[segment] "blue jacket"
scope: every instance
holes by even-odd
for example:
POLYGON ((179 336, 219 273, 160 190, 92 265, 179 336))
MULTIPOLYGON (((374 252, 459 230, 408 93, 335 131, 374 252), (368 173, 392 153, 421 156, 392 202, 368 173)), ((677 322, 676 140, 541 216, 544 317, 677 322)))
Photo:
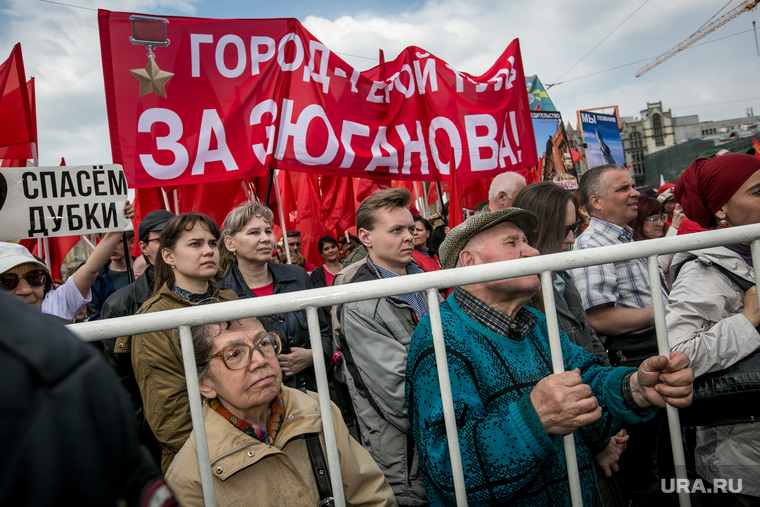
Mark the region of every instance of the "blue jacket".
MULTIPOLYGON (((440 308, 465 480, 470 505, 489 505, 502 504, 534 506, 571 504, 562 437, 546 433, 530 400, 530 392, 538 381, 552 373, 545 317, 540 312, 526 307, 538 320, 526 337, 519 341, 496 334, 464 313, 452 294, 440 308)), ((455 505, 455 497, 437 371, 435 365, 429 315, 416 328, 410 347, 406 371, 406 400, 430 505, 455 505)), ((634 369, 604 367, 599 359, 571 342, 561 333, 562 351, 566 370, 580 369, 583 382, 590 386, 603 411, 601 419, 574 432, 584 505, 596 505, 596 479, 591 448, 617 432, 624 423, 638 423, 652 418, 657 410, 634 411, 624 400, 621 388, 624 377, 634 369)))

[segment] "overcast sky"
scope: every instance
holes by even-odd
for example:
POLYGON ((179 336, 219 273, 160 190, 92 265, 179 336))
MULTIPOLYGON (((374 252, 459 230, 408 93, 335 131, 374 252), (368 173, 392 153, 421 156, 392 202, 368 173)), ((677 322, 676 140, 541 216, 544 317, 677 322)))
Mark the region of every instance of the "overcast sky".
POLYGON ((577 110, 618 104, 622 116, 638 116, 648 103, 659 101, 676 116, 698 114, 703 121, 742 117, 750 106, 760 115, 760 65, 752 23, 758 16, 755 11, 744 13, 662 65, 639 78, 633 77, 642 65, 686 39, 720 11, 719 17, 743 2, 732 0, 724 10, 725 0, 687 0, 616 2, 605 0, 494 1, 441 0, 437 1, 399 0, 366 1, 268 0, 60 0, 0 0, 0 61, 5 60, 16 43, 21 41, 27 76, 36 78, 40 165, 57 165, 63 156, 69 165, 111 163, 96 9, 163 15, 226 18, 295 17, 329 48, 360 71, 377 65, 378 49, 383 48, 387 60, 393 59, 404 47, 416 45, 432 53, 459 70, 477 75, 487 70, 515 37, 520 39, 526 75, 538 74, 544 84, 557 83, 548 93, 565 120, 574 124, 577 110))

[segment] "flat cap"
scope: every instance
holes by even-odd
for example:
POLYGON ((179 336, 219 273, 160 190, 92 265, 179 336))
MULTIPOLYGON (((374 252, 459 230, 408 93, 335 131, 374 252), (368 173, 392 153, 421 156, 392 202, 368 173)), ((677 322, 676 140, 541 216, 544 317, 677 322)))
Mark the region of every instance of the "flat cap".
POLYGON ((176 216, 174 213, 166 210, 156 210, 145 215, 138 228, 138 237, 139 241, 146 241, 150 232, 163 230, 164 227, 168 221, 176 216))
POLYGON ((509 221, 514 223, 526 234, 534 229, 537 224, 537 217, 533 212, 513 207, 509 207, 494 211, 485 211, 471 217, 449 232, 439 248, 439 259, 444 269, 455 268, 459 254, 473 237, 503 222, 509 221))

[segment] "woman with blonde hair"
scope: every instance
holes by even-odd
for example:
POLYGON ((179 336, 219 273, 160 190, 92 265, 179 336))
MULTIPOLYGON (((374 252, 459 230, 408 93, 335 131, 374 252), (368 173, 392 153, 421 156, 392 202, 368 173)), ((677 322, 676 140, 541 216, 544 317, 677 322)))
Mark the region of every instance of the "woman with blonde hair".
MULTIPOLYGON (((225 219, 220 247, 221 256, 219 276, 220 286, 233 290, 241 299, 293 292, 312 288, 306 272, 299 266, 271 262, 272 251, 276 243, 272 228, 273 214, 269 208, 259 203, 251 202, 242 205, 231 211, 225 219)), ((311 348, 305 311, 270 314, 263 322, 268 331, 277 332, 283 339, 283 353, 277 357, 282 370, 284 384, 290 387, 316 390, 311 348)), ((326 361, 332 356, 332 343, 328 324, 320 314, 320 328, 326 361)))

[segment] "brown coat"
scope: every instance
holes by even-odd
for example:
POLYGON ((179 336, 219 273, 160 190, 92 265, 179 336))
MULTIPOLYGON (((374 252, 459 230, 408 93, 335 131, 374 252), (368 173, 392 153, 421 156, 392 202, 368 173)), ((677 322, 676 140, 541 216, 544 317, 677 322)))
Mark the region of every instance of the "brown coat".
MULTIPOLYGON (((126 349, 131 351, 131 358, 135 376, 141 395, 145 417, 162 449, 161 470, 165 472, 175 455, 185 442, 192 429, 178 329, 155 332, 132 336, 126 340, 126 349)), ((137 314, 150 313, 193 306, 195 305, 164 286, 158 293, 144 303, 137 314)), ((224 301, 236 300, 237 296, 233 291, 218 288, 212 284, 210 292, 212 296, 224 301)))
MULTIPOLYGON (((316 394, 303 392, 283 387, 281 393, 285 409, 283 422, 271 447, 235 428, 229 421, 205 404, 204 417, 217 505, 260 505, 264 506, 319 505, 318 490, 303 434, 318 433, 324 450, 322 423, 316 394)), ((346 504, 350 506, 395 506, 396 502, 392 491, 379 468, 367 452, 349 435, 338 408, 332 403, 332 410, 346 504)), ((203 498, 195 444, 194 432, 181 450, 167 472, 166 477, 182 506, 203 506, 203 498)))

